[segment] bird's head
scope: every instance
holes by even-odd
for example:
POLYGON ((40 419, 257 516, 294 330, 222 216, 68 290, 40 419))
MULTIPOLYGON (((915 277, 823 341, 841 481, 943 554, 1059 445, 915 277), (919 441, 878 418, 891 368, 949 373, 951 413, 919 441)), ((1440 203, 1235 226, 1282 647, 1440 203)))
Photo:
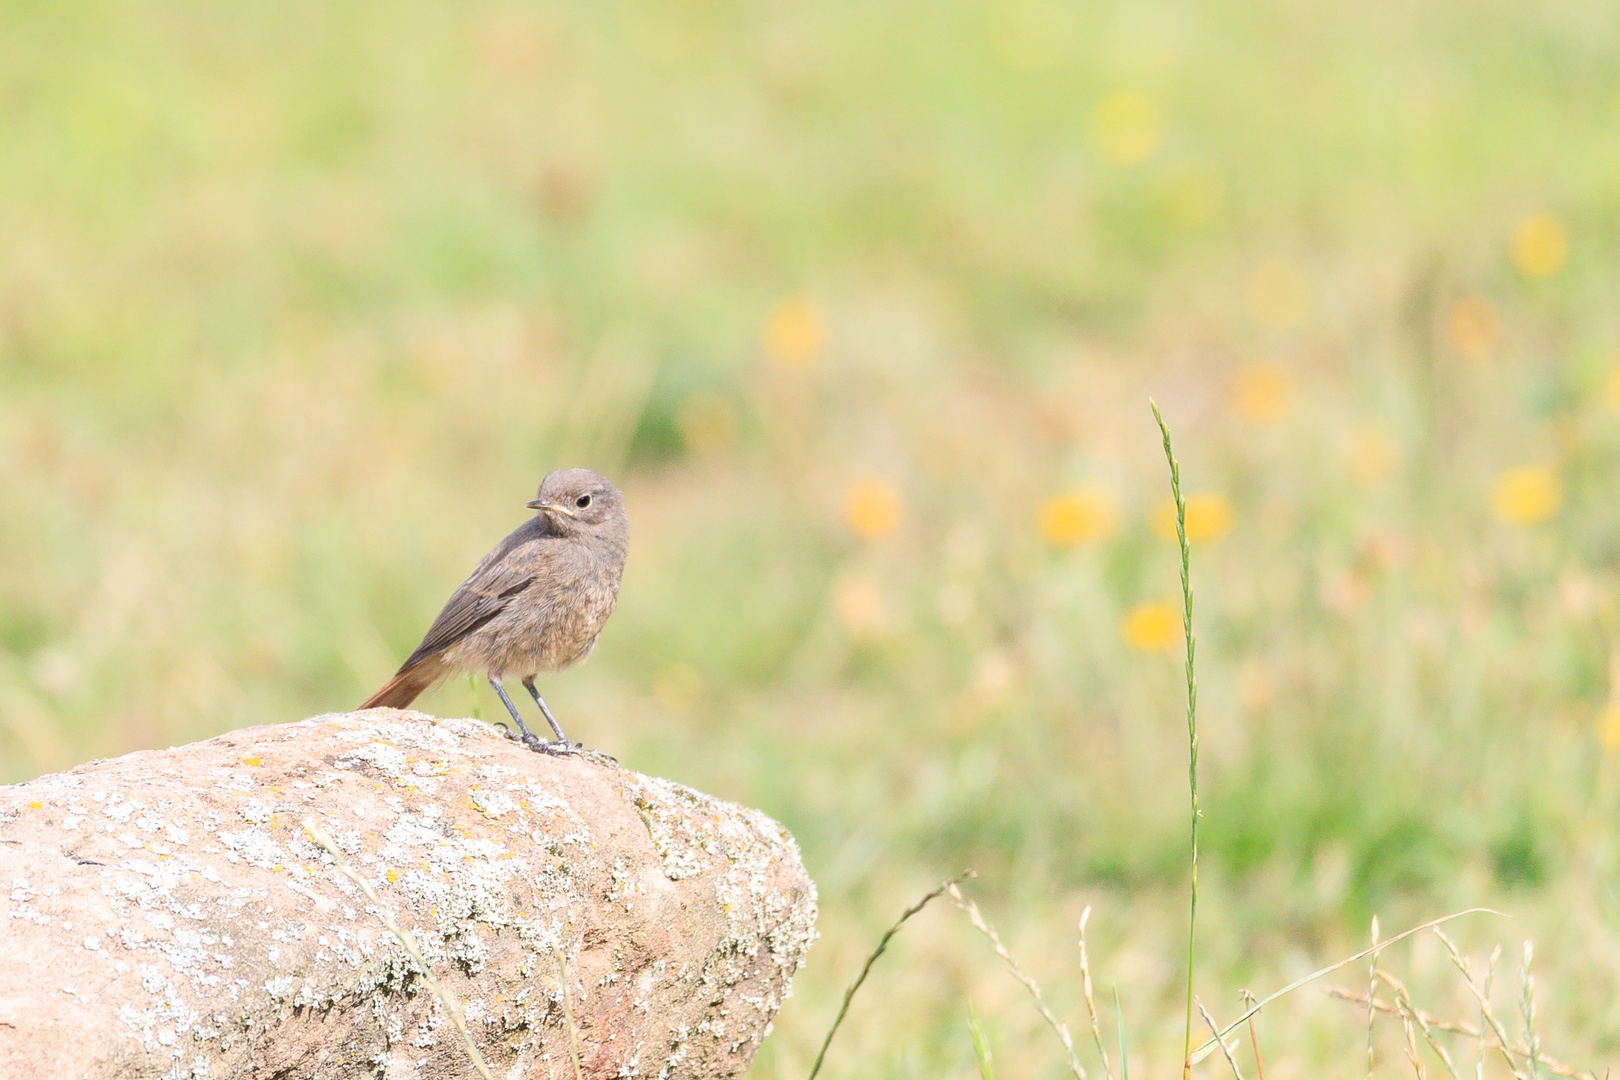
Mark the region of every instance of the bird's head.
POLYGON ((592 470, 581 468, 558 469, 547 475, 541 483, 536 497, 525 505, 543 514, 557 531, 566 535, 585 534, 623 533, 627 531, 628 521, 621 494, 609 480, 592 470))

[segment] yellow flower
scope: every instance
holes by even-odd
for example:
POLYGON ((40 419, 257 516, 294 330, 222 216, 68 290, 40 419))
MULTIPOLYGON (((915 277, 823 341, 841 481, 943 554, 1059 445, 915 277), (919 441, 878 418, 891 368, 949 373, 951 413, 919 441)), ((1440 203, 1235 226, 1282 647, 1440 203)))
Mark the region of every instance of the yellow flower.
MULTIPOLYGON (((1230 505, 1223 495, 1212 493, 1187 495, 1185 526, 1188 543, 1222 538, 1231 528, 1230 505)), ((1162 539, 1173 541, 1177 540, 1175 503, 1171 500, 1167 500, 1159 505, 1153 517, 1152 525, 1154 533, 1162 539)))
POLYGON ((1357 430, 1351 437, 1348 453, 1351 472, 1355 480, 1364 486, 1369 486, 1382 480, 1393 470, 1396 459, 1395 448, 1389 436, 1381 429, 1369 426, 1357 430))
POLYGON ((801 369, 809 366, 820 354, 825 342, 826 330, 825 322, 818 308, 805 298, 794 298, 779 303, 768 316, 763 333, 763 349, 769 359, 784 368, 801 369))
POLYGON ((1248 296, 1251 313, 1260 324, 1271 329, 1285 329, 1296 325, 1304 315, 1306 298, 1304 285, 1299 270, 1291 263, 1282 259, 1269 259, 1258 265, 1249 279, 1248 296))
POLYGON ((884 479, 870 478, 853 484, 846 494, 843 506, 845 520, 853 531, 863 539, 876 539, 888 535, 898 526, 902 509, 900 496, 897 490, 884 479))
POLYGON ((1464 356, 1474 359, 1482 359, 1490 354, 1497 342, 1499 335, 1499 321, 1495 310, 1489 302, 1480 297, 1468 297, 1457 302, 1450 311, 1446 327, 1447 338, 1453 347, 1464 356))
POLYGON ((1039 509, 1037 524, 1042 539, 1053 546, 1071 547, 1087 541, 1102 539, 1112 532, 1117 522, 1117 513, 1111 495, 1098 487, 1081 487, 1069 492, 1052 496, 1039 509))
POLYGON ((1611 374, 1605 386, 1604 395, 1605 402, 1612 411, 1620 414, 1620 368, 1616 368, 1611 374))
POLYGON ((1276 365, 1262 364, 1251 364, 1239 370, 1233 389, 1233 406, 1239 417, 1253 423, 1267 423, 1276 421, 1286 414, 1290 405, 1291 385, 1287 373, 1276 365))
POLYGON ((1492 498, 1493 509, 1498 519, 1511 524, 1526 525, 1541 521, 1551 516, 1560 506, 1562 499, 1561 482, 1554 471, 1544 466, 1530 466, 1508 470, 1499 475, 1493 487, 1492 498))
POLYGON ((1147 97, 1132 91, 1119 91, 1102 98, 1091 111, 1091 136, 1094 147, 1101 157, 1114 164, 1125 165, 1140 163, 1152 155, 1158 146, 1160 136, 1158 112, 1147 97))
POLYGON ((1620 704, 1610 703, 1603 713, 1600 719, 1598 734, 1600 743, 1608 750, 1620 750, 1620 704))
POLYGON ((1168 603, 1150 602, 1134 607, 1122 623, 1122 635, 1126 643, 1133 649, 1144 652, 1162 650, 1172 645, 1178 626, 1178 614, 1168 603))
POLYGON ((1548 215, 1532 215, 1522 221, 1515 232, 1511 247, 1511 258, 1514 265, 1526 278, 1549 278, 1562 267, 1567 257, 1568 249, 1567 235, 1561 223, 1548 215))
POLYGON ((735 411, 730 401, 720 393, 707 392, 693 395, 682 404, 675 420, 684 444, 689 450, 699 453, 715 450, 729 443, 734 436, 737 422, 735 411))
POLYGON ((653 685, 654 696, 662 707, 675 712, 684 712, 694 706, 702 696, 704 688, 702 679, 698 672, 688 664, 676 662, 665 666, 656 674, 653 685))
POLYGON ((852 637, 869 640, 884 637, 892 627, 888 611, 878 586, 868 578, 857 576, 847 576, 836 583, 833 596, 834 608, 842 624, 852 637))

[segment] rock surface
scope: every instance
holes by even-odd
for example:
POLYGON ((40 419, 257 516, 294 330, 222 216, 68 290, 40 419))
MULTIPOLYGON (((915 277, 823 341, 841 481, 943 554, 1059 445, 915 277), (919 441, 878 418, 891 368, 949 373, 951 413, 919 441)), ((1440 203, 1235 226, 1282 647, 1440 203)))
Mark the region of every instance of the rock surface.
POLYGON ((306 816, 320 823, 420 946, 498 1079, 574 1076, 559 973, 565 960, 584 1077, 729 1077, 746 1069, 814 936, 815 894, 792 838, 765 815, 585 757, 535 755, 479 721, 435 719, 417 712, 379 709, 234 732, 199 744, 102 761, 0 790, 0 885, 8 918, 0 919, 0 1077, 475 1077, 475 1068, 445 1011, 359 890, 301 827, 306 816))

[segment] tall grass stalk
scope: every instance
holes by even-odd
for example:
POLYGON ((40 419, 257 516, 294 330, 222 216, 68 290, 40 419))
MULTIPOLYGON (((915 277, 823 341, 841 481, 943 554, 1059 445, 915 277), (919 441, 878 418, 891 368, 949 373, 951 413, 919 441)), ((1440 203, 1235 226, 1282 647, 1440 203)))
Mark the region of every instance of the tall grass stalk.
POLYGON ((846 1017, 853 996, 864 982, 877 960, 886 950, 891 940, 905 923, 930 903, 948 890, 954 890, 959 883, 974 875, 973 870, 967 870, 956 877, 942 883, 904 911, 896 921, 883 935, 856 978, 846 990, 838 1013, 825 1036, 808 1076, 808 1080, 814 1080, 821 1068, 832 1039, 846 1017))
POLYGON ((1150 408, 1161 432, 1164 452, 1170 471, 1171 489, 1175 505, 1177 538, 1179 542, 1185 648, 1185 675, 1187 691, 1187 719, 1189 743, 1190 831, 1190 861, 1191 867, 1183 1078, 1188 1080, 1192 1066, 1191 1047, 1196 930, 1199 809, 1197 779, 1198 739, 1196 719, 1197 687, 1195 672, 1195 638, 1192 621, 1193 593, 1190 581, 1190 548, 1186 533, 1186 506, 1180 483, 1178 463, 1173 452, 1169 430, 1156 403, 1150 397, 1150 408))

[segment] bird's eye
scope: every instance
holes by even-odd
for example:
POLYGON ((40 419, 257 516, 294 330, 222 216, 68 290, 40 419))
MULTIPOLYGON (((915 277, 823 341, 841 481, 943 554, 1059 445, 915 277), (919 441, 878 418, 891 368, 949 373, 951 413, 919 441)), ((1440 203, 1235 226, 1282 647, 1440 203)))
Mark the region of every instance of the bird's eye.
POLYGON ((583 494, 576 501, 576 506, 579 508, 585 508, 589 506, 591 502, 591 496, 588 494, 583 494))

